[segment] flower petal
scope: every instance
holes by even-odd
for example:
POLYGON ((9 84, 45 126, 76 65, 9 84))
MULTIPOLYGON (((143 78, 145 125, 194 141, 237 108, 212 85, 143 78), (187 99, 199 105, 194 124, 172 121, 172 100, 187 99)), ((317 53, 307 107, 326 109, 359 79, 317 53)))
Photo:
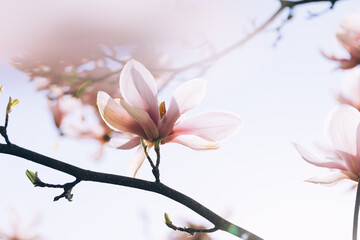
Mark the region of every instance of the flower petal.
POLYGON ((145 158, 145 154, 144 150, 142 146, 140 146, 137 150, 131 161, 131 162, 130 166, 128 170, 128 174, 127 175, 134 178, 136 175, 143 162, 145 158))
POLYGON ((120 100, 120 102, 121 106, 125 109, 132 118, 141 125, 146 135, 141 137, 146 137, 146 139, 150 141, 155 140, 159 138, 159 133, 158 129, 153 120, 152 120, 147 112, 139 108, 134 107, 130 105, 124 100, 120 100))
POLYGON ((350 101, 350 105, 354 106, 355 108, 360 109, 360 70, 359 68, 356 68, 345 71, 342 81, 342 85, 344 92, 344 93, 348 98, 350 101))
POLYGON ((184 120, 178 123, 174 128, 172 135, 194 135, 211 140, 218 141, 223 140, 236 133, 239 129, 241 125, 241 121, 239 117, 232 113, 216 111, 202 113, 184 120))
POLYGON ((220 143, 218 143, 218 142, 206 139, 193 135, 179 135, 181 136, 172 137, 174 138, 165 139, 161 142, 163 143, 172 142, 181 144, 191 148, 195 150, 204 150, 217 149, 220 147, 220 143))
POLYGON ((119 138, 115 137, 111 138, 109 142, 108 141, 108 146, 113 148, 122 149, 130 149, 135 147, 139 145, 140 143, 140 137, 136 136, 129 139, 119 138))
POLYGON ((325 127, 325 134, 327 138, 332 145, 334 149, 343 152, 345 152, 354 156, 356 155, 357 151, 356 141, 357 137, 357 131, 360 121, 360 114, 357 109, 347 105, 342 105, 335 108, 329 115, 326 122, 325 127))
POLYGON ((333 184, 337 182, 338 181, 345 179, 349 179, 348 175, 344 172, 342 171, 337 171, 324 175, 315 177, 305 180, 305 181, 313 183, 321 184, 325 184, 325 185, 329 184, 333 184))
POLYGON ((332 93, 334 97, 336 100, 337 101, 342 104, 346 104, 351 105, 353 106, 352 102, 339 91, 337 86, 332 85, 331 88, 332 93))
POLYGON ((133 106, 141 109, 147 112, 152 119, 157 124, 160 118, 160 112, 159 114, 157 95, 158 89, 155 80, 149 71, 140 63, 134 60, 130 60, 124 67, 121 73, 120 78, 120 91, 126 102, 133 106))
POLYGON ((203 99, 205 95, 206 87, 206 81, 202 79, 194 79, 184 83, 177 88, 174 93, 168 111, 172 111, 172 106, 175 105, 178 107, 174 108, 179 110, 180 114, 182 114, 192 109, 198 105, 203 99))
POLYGON ((160 132, 160 136, 167 136, 171 131, 176 122, 180 115, 190 110, 198 105, 203 99, 205 95, 206 81, 202 79, 195 79, 188 81, 183 84, 176 89, 171 100, 170 105, 167 112, 161 121, 160 132))
POLYGON ((304 160, 316 166, 328 168, 332 168, 346 171, 347 170, 344 165, 340 162, 332 161, 323 161, 321 160, 317 157, 309 152, 301 146, 295 143, 293 143, 293 144, 304 160))
POLYGON ((109 127, 116 131, 129 132, 141 136, 145 135, 145 134, 140 124, 135 121, 120 105, 105 92, 99 91, 98 93, 97 102, 99 111, 102 118, 109 127))

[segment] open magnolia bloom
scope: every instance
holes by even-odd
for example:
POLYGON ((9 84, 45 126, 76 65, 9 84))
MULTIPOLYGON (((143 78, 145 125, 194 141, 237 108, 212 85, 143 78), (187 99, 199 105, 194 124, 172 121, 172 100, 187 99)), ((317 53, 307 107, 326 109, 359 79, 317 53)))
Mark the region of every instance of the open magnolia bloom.
POLYGON ((349 179, 358 182, 360 175, 360 114, 358 110, 348 105, 342 105, 335 108, 329 115, 326 123, 325 132, 327 138, 332 148, 332 156, 321 160, 306 150, 298 144, 294 144, 297 150, 306 161, 316 166, 337 170, 339 171, 334 171, 326 175, 308 179, 307 181, 315 183, 326 184, 331 184, 343 179, 349 179))
POLYGON ((342 81, 342 92, 338 91, 334 86, 333 91, 334 95, 337 101, 341 103, 350 105, 354 107, 359 110, 360 110, 360 68, 356 68, 345 71, 342 81))
MULTIPOLYGON (((219 147, 219 142, 236 132, 241 124, 239 117, 235 114, 219 111, 210 111, 185 119, 179 120, 181 115, 198 105, 204 97, 205 93, 206 81, 199 79, 191 80, 181 85, 174 93, 167 111, 164 102, 159 104, 157 96, 158 92, 155 80, 149 71, 140 63, 134 60, 130 60, 124 67, 120 76, 120 90, 122 97, 119 99, 113 99, 107 93, 99 91, 97 101, 100 114, 109 127, 116 131, 125 133, 126 138, 112 138, 109 143, 110 146, 120 149, 130 149, 140 145, 140 139, 143 138, 151 148, 154 142, 161 140, 161 144, 172 142, 179 143, 194 149, 199 150, 215 149, 219 147)), ((135 176, 145 157, 144 149, 140 146, 131 167, 130 174, 135 176)))
POLYGON ((360 15, 351 15, 344 19, 343 25, 336 29, 336 37, 339 42, 345 49, 349 54, 351 58, 341 58, 336 56, 330 55, 324 52, 323 53, 324 56, 331 60, 337 61, 341 62, 339 68, 344 69, 349 69, 354 67, 360 63, 360 15))

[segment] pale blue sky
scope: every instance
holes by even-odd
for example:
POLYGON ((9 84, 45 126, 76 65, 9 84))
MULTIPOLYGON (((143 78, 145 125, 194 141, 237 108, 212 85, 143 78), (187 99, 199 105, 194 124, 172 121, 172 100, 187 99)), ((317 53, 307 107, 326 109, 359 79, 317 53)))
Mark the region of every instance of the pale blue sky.
MULTIPOLYGON (((304 182, 307 178, 328 172, 304 162, 291 144, 294 140, 310 149, 315 149, 315 143, 324 143, 323 130, 324 122, 328 113, 336 104, 330 92, 330 84, 340 82, 343 72, 339 70, 333 71, 336 65, 321 56, 320 49, 333 53, 345 54, 334 38, 334 28, 339 25, 344 17, 351 13, 359 13, 359 2, 350 0, 338 3, 333 11, 311 20, 305 20, 309 9, 320 10, 326 8, 327 4, 299 8, 294 14, 294 19, 282 29, 283 38, 278 42, 277 47, 271 47, 277 35, 272 32, 262 33, 242 47, 221 59, 202 77, 208 81, 206 97, 200 106, 187 115, 213 109, 225 110, 237 113, 243 119, 243 126, 239 133, 223 143, 222 148, 216 151, 196 152, 180 145, 170 144, 162 147, 161 175, 164 183, 192 197, 209 208, 241 226, 268 240, 333 239, 350 239, 351 234, 355 192, 350 189, 353 184, 346 181, 329 188, 304 182)), ((32 232, 51 240, 70 239, 119 239, 154 240, 165 239, 172 233, 163 223, 163 212, 169 212, 175 224, 182 225, 187 219, 199 224, 207 222, 189 210, 170 200, 156 194, 120 187, 90 183, 82 183, 75 187, 73 203, 62 200, 54 203, 51 199, 60 192, 50 189, 33 188, 24 173, 26 169, 39 172, 42 179, 59 184, 72 179, 68 176, 15 157, 1 156, 0 161, 2 172, 0 207, 0 229, 11 230, 8 216, 10 208, 15 208, 21 217, 20 226, 24 226, 40 213, 42 220, 32 232)), ((9 130, 11 140, 16 144, 85 168, 107 172, 125 174, 130 159, 134 151, 126 151, 107 149, 103 161, 97 162, 91 161, 91 154, 99 147, 93 142, 57 138, 43 94, 34 92, 26 77, 4 63, 0 70, 4 90, 0 97, 0 109, 5 110, 8 95, 21 100, 11 114, 9 130)), ((218 49, 240 38, 243 33, 236 30, 249 25, 248 19, 255 19, 259 24, 275 10, 278 1, 228 1, 224 2, 227 15, 235 24, 224 27, 224 32, 215 42, 218 49)), ((138 178, 153 179, 147 162, 138 173, 138 178)), ((180 83, 173 82, 162 96, 166 99, 180 83)), ((213 233, 215 239, 237 239, 225 233, 213 233)))

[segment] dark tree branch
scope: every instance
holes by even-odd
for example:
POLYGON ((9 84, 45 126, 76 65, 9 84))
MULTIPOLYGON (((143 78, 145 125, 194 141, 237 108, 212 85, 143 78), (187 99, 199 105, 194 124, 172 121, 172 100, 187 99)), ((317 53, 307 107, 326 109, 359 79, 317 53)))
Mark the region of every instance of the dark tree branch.
MULTIPOLYGON (((261 240, 262 238, 226 220, 191 198, 159 182, 153 182, 122 176, 86 170, 64 162, 51 158, 12 144, 0 144, 0 153, 2 153, 20 157, 28 160, 68 174, 73 176, 77 179, 74 185, 81 181, 88 181, 111 184, 129 187, 157 193, 167 197, 189 208, 209 221, 217 228, 232 234, 235 236, 249 240, 261 240)), ((63 194, 57 197, 64 197, 63 194)))
POLYGON ((5 119, 5 124, 4 126, 0 126, 0 133, 1 135, 5 140, 8 145, 12 144, 11 143, 8 136, 7 131, 8 124, 9 120, 9 114, 10 113, 6 112, 5 119))

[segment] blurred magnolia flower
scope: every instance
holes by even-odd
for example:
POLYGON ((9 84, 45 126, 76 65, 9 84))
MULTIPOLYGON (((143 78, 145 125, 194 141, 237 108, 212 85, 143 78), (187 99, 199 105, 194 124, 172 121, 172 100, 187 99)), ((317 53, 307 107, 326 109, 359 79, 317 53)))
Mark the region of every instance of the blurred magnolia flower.
POLYGON ((304 160, 316 166, 338 170, 325 175, 308 179, 307 181, 314 183, 327 184, 331 184, 344 179, 349 179, 358 182, 360 175, 360 156, 359 152, 360 150, 360 114, 358 110, 348 105, 342 105, 335 108, 330 114, 327 119, 325 130, 326 136, 331 146, 332 152, 331 156, 322 160, 306 150, 298 144, 294 144, 297 150, 301 155, 304 160))
POLYGON ((337 101, 343 104, 347 104, 352 106, 359 110, 360 110, 360 70, 359 68, 356 68, 345 71, 342 81, 342 87, 343 91, 342 92, 338 91, 334 86, 333 91, 334 95, 337 101))
POLYGON ((351 15, 344 19, 343 25, 336 29, 336 37, 339 42, 345 49, 349 54, 351 58, 343 58, 331 55, 327 53, 323 52, 323 55, 328 59, 340 62, 340 66, 337 68, 345 69, 349 69, 354 67, 360 64, 360 15, 351 15))
MULTIPOLYGON (((156 83, 150 72, 140 63, 134 60, 130 60, 124 67, 120 76, 120 88, 122 99, 114 99, 104 92, 99 92, 97 101, 100 114, 109 127, 118 132, 125 132, 130 134, 128 139, 111 138, 109 145, 121 149, 130 149, 140 145, 140 137, 149 143, 151 147, 155 141, 161 140, 161 144, 172 142, 179 143, 194 149, 199 150, 215 149, 220 146, 218 141, 222 140, 235 133, 241 124, 239 117, 234 114, 220 111, 211 111, 189 118, 178 121, 181 115, 192 109, 200 103, 205 94, 205 89, 206 81, 199 79, 195 79, 182 84, 174 93, 168 109, 166 110, 164 101, 159 105, 157 96, 158 92, 156 83)), ((145 154, 141 146, 138 150, 130 171, 131 176, 135 176, 145 157, 145 154)))
POLYGON ((20 217, 19 213, 15 210, 14 209, 10 209, 8 216, 9 220, 8 222, 12 224, 11 225, 12 231, 6 231, 2 229, 0 229, 0 239, 3 240, 39 240, 43 239, 40 235, 36 234, 33 234, 34 230, 39 224, 41 219, 40 215, 34 217, 31 222, 29 222, 25 226, 23 221, 25 217, 20 217))
POLYGON ((111 129, 108 128, 102 121, 97 123, 98 124, 91 124, 86 121, 83 120, 79 121, 69 121, 65 122, 62 126, 62 133, 67 136, 79 139, 88 139, 97 141, 100 145, 99 149, 94 153, 94 159, 98 160, 102 158, 105 143, 107 143, 110 139, 110 133, 111 129))
POLYGON ((54 100, 49 100, 49 107, 53 115, 54 122, 57 128, 60 128, 60 126, 66 116, 73 111, 78 110, 80 110, 81 106, 81 104, 79 100, 70 96, 64 96, 54 100))

